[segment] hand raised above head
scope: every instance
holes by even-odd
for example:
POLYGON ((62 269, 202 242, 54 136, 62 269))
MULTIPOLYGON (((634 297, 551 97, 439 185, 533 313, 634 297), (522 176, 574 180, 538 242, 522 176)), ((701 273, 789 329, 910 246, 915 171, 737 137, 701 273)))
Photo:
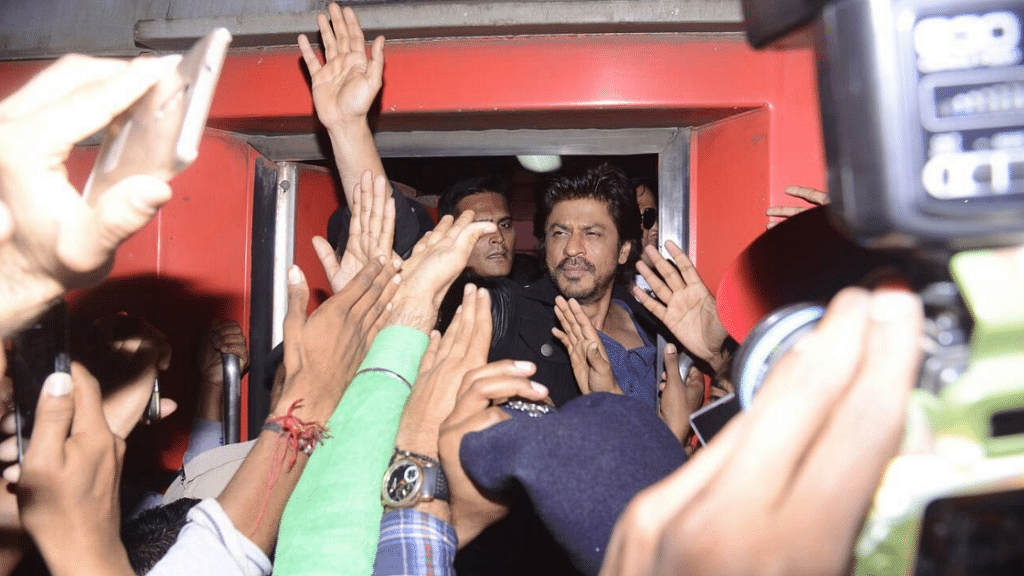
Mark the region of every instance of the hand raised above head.
POLYGON ((322 13, 316 16, 323 43, 325 63, 321 64, 319 58, 305 35, 298 36, 298 43, 312 80, 312 92, 318 118, 329 129, 348 122, 365 122, 365 117, 382 85, 384 61, 383 49, 385 37, 377 36, 371 49, 371 58, 367 58, 363 32, 355 13, 351 7, 340 8, 336 2, 328 4, 329 18, 322 13))
POLYGON ((384 313, 398 288, 396 262, 382 259, 369 261, 343 289, 326 300, 307 318, 305 313, 310 293, 304 275, 296 265, 288 270, 289 307, 284 322, 284 361, 286 377, 280 400, 272 410, 272 416, 282 416, 295 401, 302 401, 302 408, 296 412, 305 420, 323 422, 329 418, 360 364, 382 323, 384 313))
POLYGON ((74 144, 104 127, 175 66, 181 57, 156 58, 142 57, 128 61, 68 55, 44 70, 18 91, 0 103, 0 336, 7 338, 44 311, 67 290, 92 286, 103 280, 113 264, 114 252, 122 242, 144 226, 172 194, 166 183, 149 176, 131 176, 87 201, 68 181, 64 164, 74 144))
POLYGON ((433 457, 437 456, 437 442, 441 423, 451 412, 458 394, 460 384, 468 371, 486 365, 491 337, 491 318, 490 299, 487 290, 468 283, 464 290, 463 301, 444 335, 439 337, 436 331, 431 334, 431 343, 420 364, 420 370, 405 408, 396 438, 396 447, 433 457))
POLYGON ((370 259, 389 257, 393 254, 393 245, 396 215, 394 199, 389 196, 386 178, 382 175, 374 178, 371 171, 367 170, 362 173, 360 183, 353 193, 349 231, 344 252, 340 259, 327 241, 323 237, 313 236, 313 245, 334 293, 339 292, 370 259))

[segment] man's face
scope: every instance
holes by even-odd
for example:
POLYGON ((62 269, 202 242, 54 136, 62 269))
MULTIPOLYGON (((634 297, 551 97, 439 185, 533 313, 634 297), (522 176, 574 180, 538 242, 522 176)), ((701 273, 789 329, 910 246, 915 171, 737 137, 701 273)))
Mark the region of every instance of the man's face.
MULTIPOLYGON (((657 210, 657 206, 653 192, 646 185, 641 185, 636 188, 637 199, 641 216, 649 209, 657 210)), ((641 238, 642 248, 648 245, 654 245, 657 249, 658 235, 658 224, 656 218, 651 228, 642 228, 642 233, 641 238)))
POLYGON ((498 230, 479 239, 474 247, 467 264, 467 269, 480 277, 493 277, 506 276, 511 272, 516 235, 512 222, 508 203, 502 195, 490 192, 468 195, 457 203, 458 214, 471 209, 475 214, 474 221, 479 222, 483 221, 496 223, 498 230))
POLYGON ((620 248, 617 230, 605 203, 590 199, 566 200, 555 204, 545 224, 545 259, 547 268, 560 293, 567 298, 576 298, 582 305, 598 301, 612 289, 618 265, 625 264, 628 259, 631 243, 627 240, 620 248))

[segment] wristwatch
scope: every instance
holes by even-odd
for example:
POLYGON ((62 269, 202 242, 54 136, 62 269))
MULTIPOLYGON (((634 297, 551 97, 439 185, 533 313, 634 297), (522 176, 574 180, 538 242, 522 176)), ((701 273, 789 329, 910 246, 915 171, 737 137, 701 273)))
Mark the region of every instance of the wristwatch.
POLYGON ((410 508, 421 502, 431 501, 435 499, 449 501, 449 492, 445 474, 438 461, 433 458, 396 448, 389 466, 386 471, 382 482, 381 499, 384 506, 392 508, 410 508))

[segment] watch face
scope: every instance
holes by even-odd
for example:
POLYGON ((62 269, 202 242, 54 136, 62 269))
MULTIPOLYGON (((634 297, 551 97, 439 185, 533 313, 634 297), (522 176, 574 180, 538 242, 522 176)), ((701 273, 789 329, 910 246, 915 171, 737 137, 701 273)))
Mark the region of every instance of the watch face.
POLYGON ((423 479, 419 465, 415 462, 407 459, 400 459, 390 466, 385 476, 382 496, 385 505, 396 507, 406 507, 414 505, 417 501, 423 479))

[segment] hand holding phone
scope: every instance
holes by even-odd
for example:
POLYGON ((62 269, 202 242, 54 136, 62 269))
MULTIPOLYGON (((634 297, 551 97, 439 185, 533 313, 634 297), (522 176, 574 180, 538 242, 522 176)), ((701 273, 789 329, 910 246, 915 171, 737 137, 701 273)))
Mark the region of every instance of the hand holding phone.
POLYGON ((66 304, 61 301, 15 338, 12 343, 12 375, 14 387, 16 430, 18 453, 18 462, 22 461, 34 425, 36 407, 43 384, 50 375, 56 372, 70 373, 71 365, 66 304))

